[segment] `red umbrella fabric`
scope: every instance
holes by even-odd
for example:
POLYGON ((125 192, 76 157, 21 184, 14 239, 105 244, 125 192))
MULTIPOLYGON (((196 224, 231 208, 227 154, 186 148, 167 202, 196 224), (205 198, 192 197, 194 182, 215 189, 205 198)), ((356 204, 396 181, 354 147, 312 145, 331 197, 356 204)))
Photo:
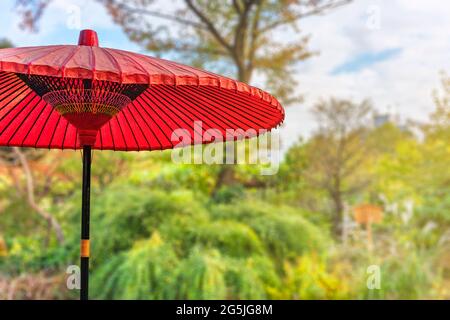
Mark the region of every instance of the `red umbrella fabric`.
MULTIPOLYGON (((79 149, 84 144, 93 144, 93 148, 129 151, 150 150, 173 148, 178 141, 172 142, 171 136, 176 128, 183 128, 194 134, 194 121, 202 121, 202 134, 209 129, 219 130, 225 139, 225 129, 270 129, 280 124, 284 118, 284 111, 279 102, 267 92, 232 79, 170 61, 121 50, 97 47, 98 43, 94 35, 93 45, 59 45, 1 49, 0 54, 0 145, 42 148, 79 149), (105 92, 134 91, 122 107, 115 113, 101 117, 101 111, 94 116, 69 115, 51 105, 54 101, 65 97, 44 95, 49 92, 62 91, 69 86, 77 90, 82 87, 85 80, 91 80, 94 88, 106 88, 105 92), (91 142, 80 141, 80 135, 90 135, 91 142), (111 84, 122 87, 111 90, 111 84)), ((93 37, 89 34, 83 37, 93 37)), ((86 99, 86 94, 81 97, 86 99)))

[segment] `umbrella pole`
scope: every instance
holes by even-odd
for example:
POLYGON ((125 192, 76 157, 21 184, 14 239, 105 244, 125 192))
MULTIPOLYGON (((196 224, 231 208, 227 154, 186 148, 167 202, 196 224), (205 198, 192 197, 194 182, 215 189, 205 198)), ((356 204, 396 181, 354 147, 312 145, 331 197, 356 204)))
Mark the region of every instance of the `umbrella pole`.
POLYGON ((88 300, 89 262, 90 248, 89 243, 90 236, 89 232, 90 218, 90 193, 91 171, 91 146, 87 145, 83 145, 83 171, 82 194, 82 205, 81 228, 81 248, 80 261, 81 265, 80 282, 80 300, 88 300))

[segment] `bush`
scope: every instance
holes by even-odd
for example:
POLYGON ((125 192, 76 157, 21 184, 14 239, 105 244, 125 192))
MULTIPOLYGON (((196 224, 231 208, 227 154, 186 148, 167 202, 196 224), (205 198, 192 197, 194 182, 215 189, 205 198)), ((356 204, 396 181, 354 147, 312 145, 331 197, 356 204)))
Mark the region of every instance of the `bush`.
POLYGON ((302 217, 301 211, 285 206, 275 207, 266 203, 256 202, 251 203, 247 202, 229 205, 222 205, 212 208, 212 215, 217 219, 234 219, 249 226, 256 233, 263 243, 270 254, 278 261, 295 257, 311 251, 323 252, 330 242, 329 237, 316 227, 302 217))

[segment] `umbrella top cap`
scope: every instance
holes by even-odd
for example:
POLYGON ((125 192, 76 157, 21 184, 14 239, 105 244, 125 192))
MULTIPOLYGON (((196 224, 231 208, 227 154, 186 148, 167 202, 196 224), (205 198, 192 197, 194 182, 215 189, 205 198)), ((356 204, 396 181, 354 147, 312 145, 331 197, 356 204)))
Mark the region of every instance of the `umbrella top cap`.
POLYGON ((99 45, 98 36, 95 30, 85 29, 80 31, 78 42, 78 45, 90 46, 94 47, 98 47, 99 45))

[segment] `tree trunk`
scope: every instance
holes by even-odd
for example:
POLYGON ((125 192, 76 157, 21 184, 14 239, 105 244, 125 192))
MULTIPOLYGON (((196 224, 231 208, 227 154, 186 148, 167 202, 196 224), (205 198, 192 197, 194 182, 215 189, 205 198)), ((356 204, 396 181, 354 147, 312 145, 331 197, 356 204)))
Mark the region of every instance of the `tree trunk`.
POLYGON ((342 199, 341 193, 339 192, 335 192, 331 195, 333 202, 334 206, 333 223, 333 234, 334 234, 336 238, 341 239, 342 237, 342 222, 343 218, 344 206, 342 199))
MULTIPOLYGON (((225 150, 223 158, 223 163, 220 170, 215 184, 211 193, 211 196, 214 197, 222 186, 228 186, 236 183, 235 171, 233 166, 236 162, 236 152, 237 154, 236 146, 235 142, 231 145, 234 150, 234 160, 233 164, 226 164, 226 153, 230 150, 228 145, 225 145, 225 150)), ((241 67, 237 66, 238 68, 238 80, 242 82, 248 83, 251 78, 252 70, 246 69, 245 67, 241 67)))

